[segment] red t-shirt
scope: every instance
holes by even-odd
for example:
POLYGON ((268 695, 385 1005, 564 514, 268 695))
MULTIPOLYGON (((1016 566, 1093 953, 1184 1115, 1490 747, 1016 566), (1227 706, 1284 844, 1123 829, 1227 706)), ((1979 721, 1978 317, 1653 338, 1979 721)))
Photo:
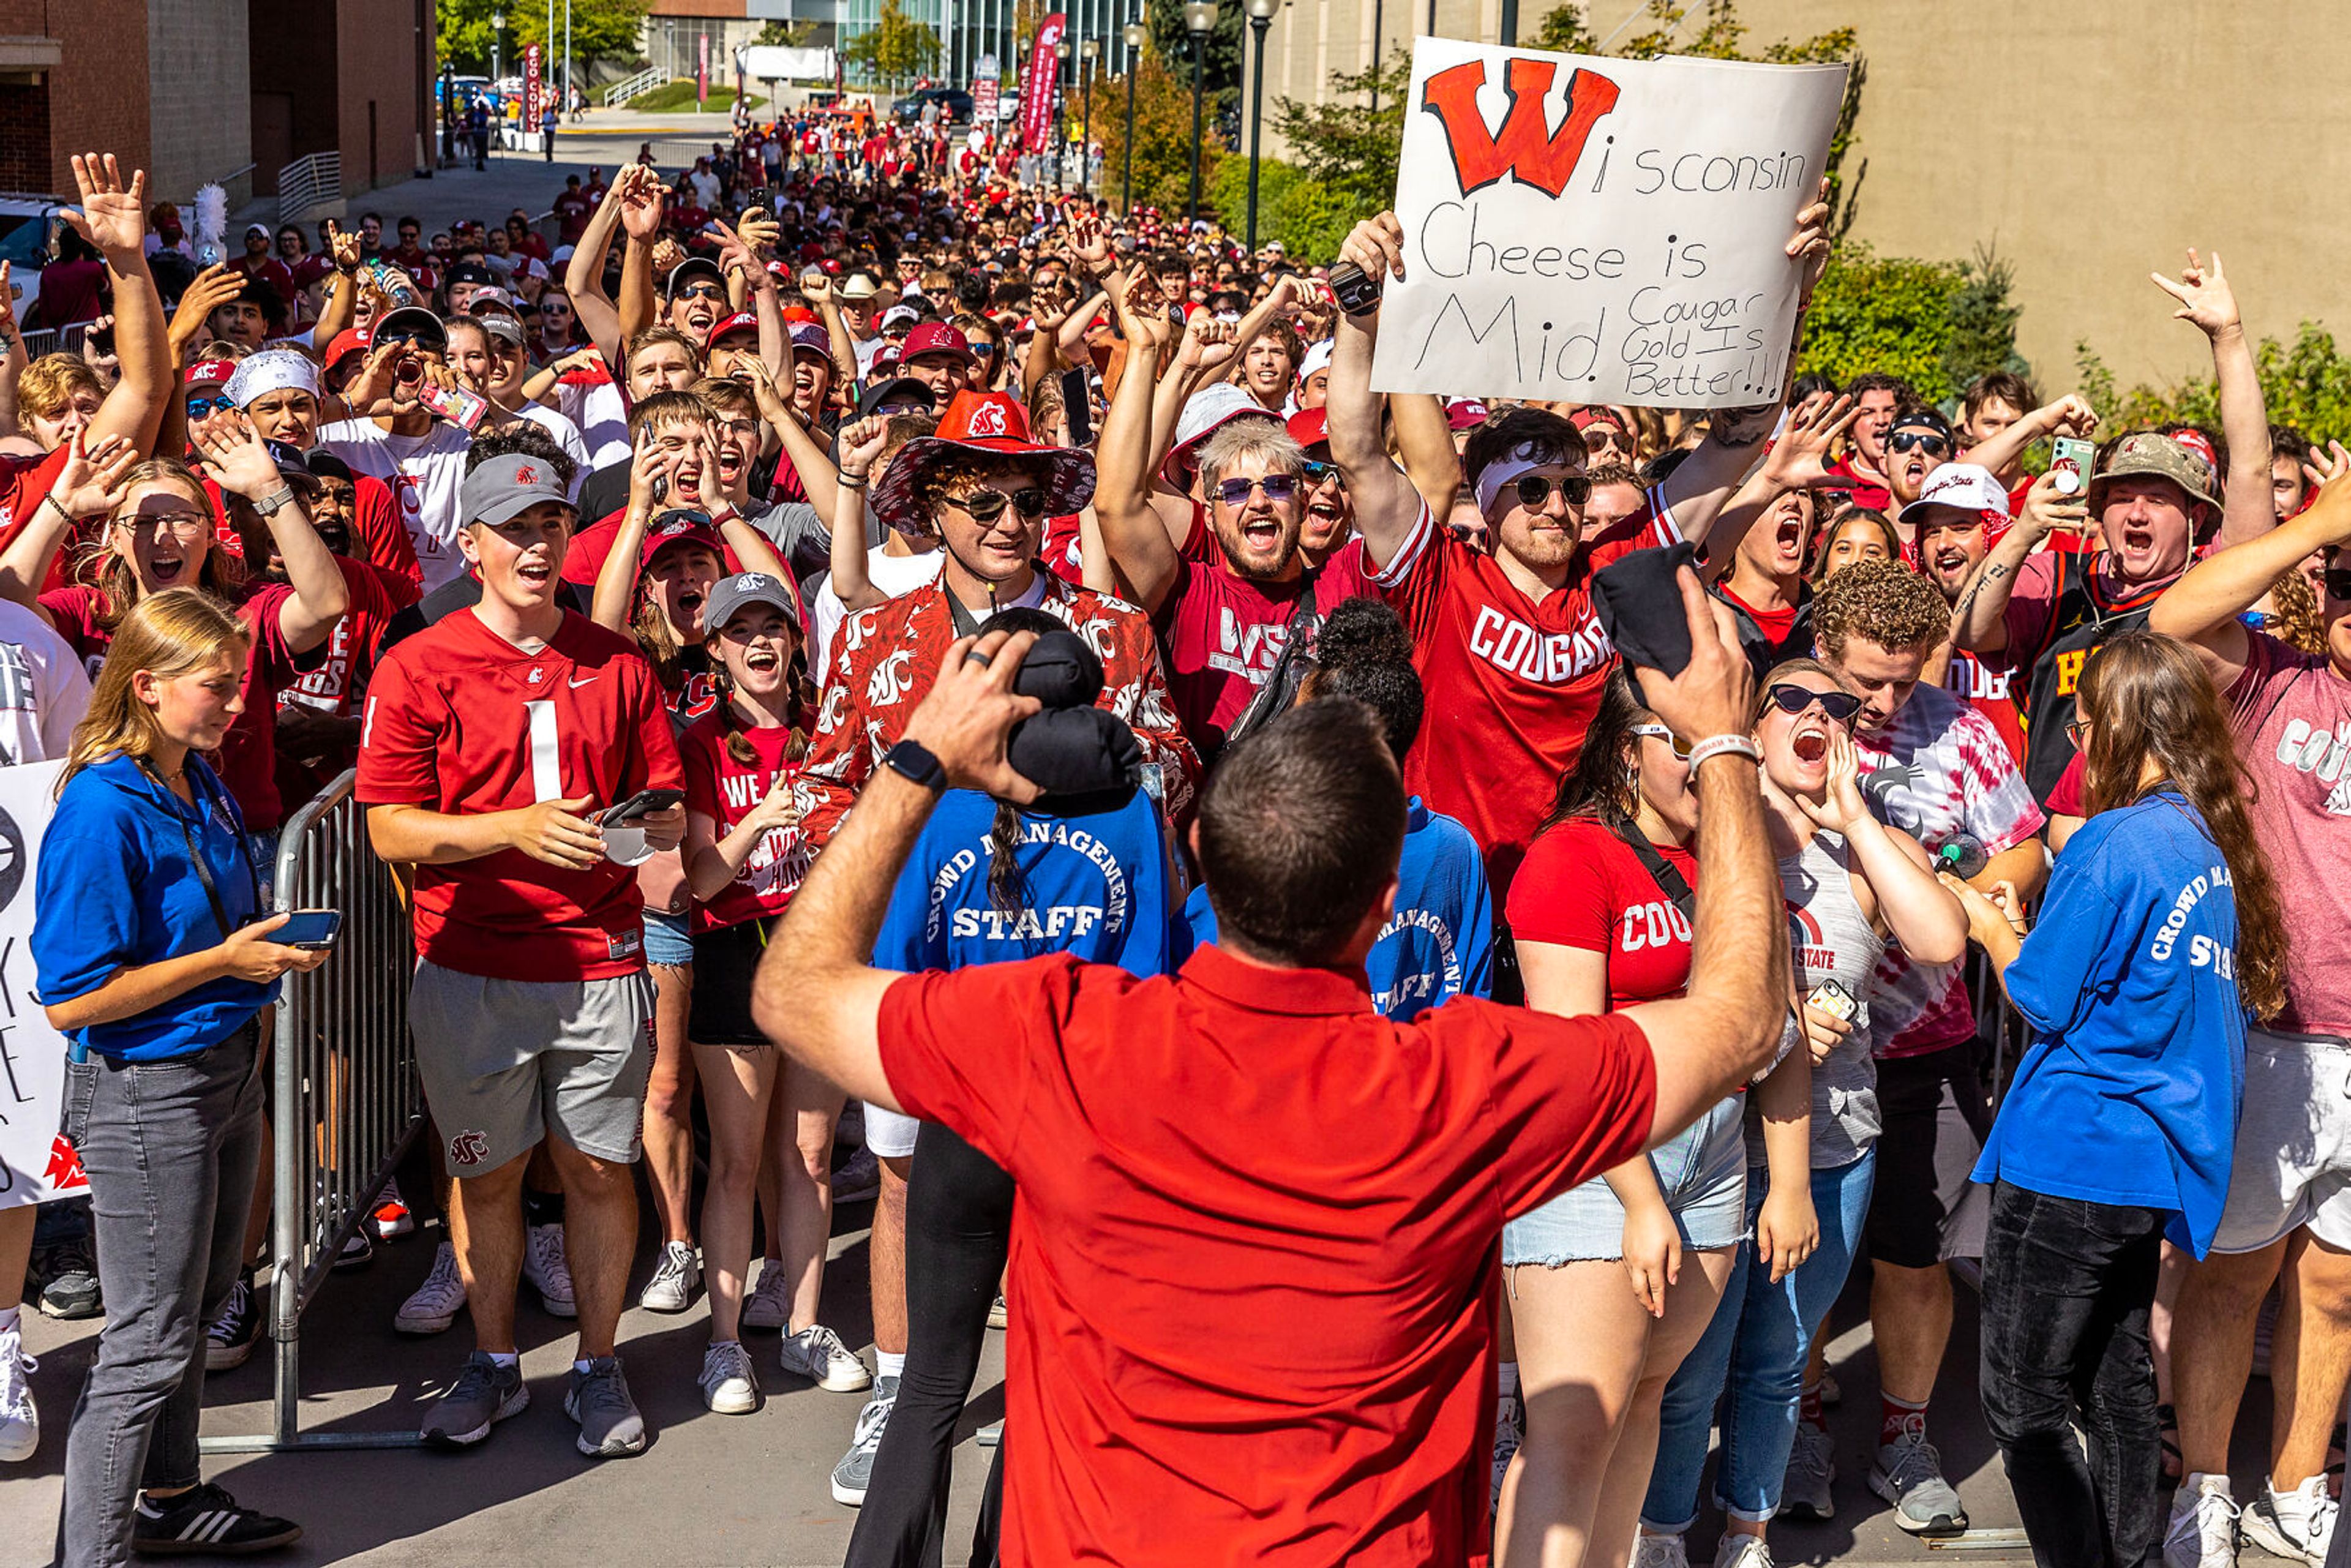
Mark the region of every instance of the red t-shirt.
POLYGON ((321 664, 278 691, 279 702, 298 701, 328 713, 348 716, 353 712, 353 698, 371 672, 384 632, 397 612, 416 601, 415 590, 408 581, 368 562, 338 558, 336 561, 348 588, 350 606, 330 632, 321 664))
POLYGON ((1395 559, 1371 578, 1400 612, 1416 639, 1416 659, 1428 699, 1424 727, 1405 763, 1405 784, 1431 808, 1463 821, 1485 852, 1490 883, 1504 897, 1528 841, 1552 803, 1558 779, 1573 767, 1616 655, 1593 612, 1589 590, 1592 572, 1636 549, 1677 542, 1680 534, 1659 492, 1651 490, 1643 509, 1618 526, 1608 540, 1587 545, 1574 577, 1538 604, 1528 600, 1493 559, 1446 535, 1425 507, 1395 559))
MULTIPOLYGON (((298 656, 287 645, 279 614, 294 591, 283 583, 252 582, 246 586, 236 610, 252 632, 252 648, 239 684, 244 707, 226 733, 214 766, 239 806, 248 829, 261 833, 279 827, 285 814, 276 778, 275 723, 276 694, 307 671, 318 668, 326 656, 324 644, 298 656)), ((41 593, 39 602, 95 680, 110 645, 110 632, 99 624, 101 593, 92 586, 72 585, 41 593)))
POLYGON ((568 190, 555 197, 550 209, 559 219, 561 243, 570 245, 579 241, 596 204, 581 190, 568 190))
POLYGON ((1886 513, 1892 503, 1892 493, 1885 482, 1866 479, 1855 473, 1848 457, 1828 465, 1826 471, 1829 487, 1847 489, 1856 506, 1886 513))
POLYGON ((1770 611, 1758 609, 1732 591, 1726 581, 1718 585, 1718 592, 1746 612, 1776 647, 1785 642, 1803 605, 1792 603, 1782 609, 1770 611))
POLYGON ((406 523, 402 519, 397 498, 387 483, 372 476, 354 476, 354 539, 371 564, 408 583, 407 597, 395 605, 397 609, 416 601, 423 592, 423 574, 406 523))
MULTIPOLYGON (((688 811, 709 817, 724 838, 767 797, 778 779, 798 770, 785 757, 794 731, 788 727, 736 728, 733 733, 749 744, 757 760, 747 768, 727 747, 728 715, 714 710, 691 725, 679 743, 688 811)), ((695 906, 692 929, 698 934, 782 914, 808 869, 812 852, 796 829, 770 829, 754 848, 736 879, 714 897, 695 906)))
POLYGON ((2006 653, 1982 655, 1954 648, 1944 684, 1947 689, 1964 698, 1992 723, 2014 759, 2022 766, 2025 749, 2024 724, 2011 692, 2015 671, 2006 653))
POLYGON ((257 258, 248 256, 240 256, 227 263, 228 268, 250 279, 257 279, 272 288, 287 303, 291 304, 298 291, 292 272, 273 255, 257 258))
MULTIPOLYGON (((356 795, 366 805, 416 804, 446 815, 473 815, 523 808, 543 800, 588 797, 590 811, 619 803, 643 788, 682 788, 683 777, 664 693, 632 642, 568 612, 553 641, 537 653, 525 653, 487 629, 470 607, 453 613, 389 649, 374 674, 365 706, 356 795)), ((634 871, 604 860, 582 872, 559 868, 507 849, 457 864, 419 866, 414 898, 416 949, 424 959, 463 973, 528 981, 603 979, 643 968, 642 903, 634 871)))
POLYGON ((1487 1547, 1500 1224, 1638 1152, 1655 1114, 1655 1071, 1645 1035, 1625 1017, 1552 1018, 1464 997, 1404 1023, 1374 1012, 1364 975, 1250 966, 1213 945, 1197 949, 1178 975, 1145 979, 1063 956, 901 977, 883 996, 878 1030, 882 1068, 907 1112, 951 1127, 1012 1174, 1021 1194, 1010 1240, 1006 1394, 1010 1429, 1000 1552, 1010 1567, 1064 1563, 1423 1565, 1482 1562, 1487 1547))
POLYGON ((0 549, 5 549, 47 496, 71 455, 69 444, 63 444, 40 456, 0 455, 0 549))
MULTIPOLYGON (((1596 820, 1574 817, 1539 835, 1530 846, 1508 900, 1507 919, 1513 936, 1605 955, 1610 1011, 1681 995, 1687 986, 1693 934, 1687 919, 1646 869, 1635 851, 1596 820)), ((1695 891, 1699 874, 1696 854, 1682 845, 1658 844, 1658 855, 1695 891)))
MULTIPOLYGON (((1179 719, 1206 761, 1221 750, 1227 730, 1254 699, 1282 655, 1306 581, 1303 576, 1285 583, 1260 583, 1230 569, 1211 532, 1199 528, 1180 556, 1177 575, 1154 620, 1166 660, 1169 690, 1179 719)), ((1364 569, 1362 541, 1352 538, 1332 555, 1312 582, 1315 612, 1326 616, 1340 601, 1374 592, 1364 569)))
POLYGON ((2080 818, 2086 815, 2084 797, 2085 763, 2078 750, 2069 760, 2043 805, 2045 814, 2052 818, 2061 816, 2080 818))

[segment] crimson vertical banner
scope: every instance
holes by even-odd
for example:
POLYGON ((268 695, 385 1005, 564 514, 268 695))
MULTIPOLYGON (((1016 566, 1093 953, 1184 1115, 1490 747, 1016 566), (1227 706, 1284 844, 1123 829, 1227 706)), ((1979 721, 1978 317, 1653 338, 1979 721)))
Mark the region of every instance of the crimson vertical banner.
POLYGON ((1022 86, 1021 115, 1025 150, 1032 153, 1046 152, 1052 140, 1060 47, 1066 29, 1065 13, 1052 13, 1044 17, 1036 34, 1022 86))
POLYGON ((698 36, 696 73, 697 102, 698 107, 706 103, 709 87, 709 36, 705 33, 698 36))
POLYGON ((541 49, 538 44, 533 43, 525 49, 523 130, 528 133, 538 131, 547 102, 547 96, 541 78, 541 49))

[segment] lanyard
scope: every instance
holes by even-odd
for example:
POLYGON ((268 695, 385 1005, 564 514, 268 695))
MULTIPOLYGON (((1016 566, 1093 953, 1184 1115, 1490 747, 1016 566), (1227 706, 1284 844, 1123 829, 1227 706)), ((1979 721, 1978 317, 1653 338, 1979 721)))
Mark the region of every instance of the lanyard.
MULTIPOLYGON (((249 879, 256 911, 262 909, 261 883, 237 812, 225 794, 214 796, 212 786, 201 781, 209 779, 209 773, 188 772, 192 793, 200 798, 199 805, 220 804, 249 879)), ((198 844, 185 817, 175 810, 168 813, 181 829, 189 855, 224 942, 234 933, 207 860, 198 844)), ((168 787, 148 760, 141 758, 138 764, 144 773, 168 794, 168 787)))

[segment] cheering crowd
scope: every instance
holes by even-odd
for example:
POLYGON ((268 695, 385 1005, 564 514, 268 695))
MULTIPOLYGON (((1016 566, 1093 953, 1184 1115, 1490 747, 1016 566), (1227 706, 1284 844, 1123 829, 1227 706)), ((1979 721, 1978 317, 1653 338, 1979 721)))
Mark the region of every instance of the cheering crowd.
MULTIPOLYGON (((285 976, 338 963, 333 925, 272 904, 279 827, 349 768, 375 853, 399 868, 415 926, 407 1012, 429 1118, 429 1191, 386 1189, 340 1262, 439 1221, 438 1256, 392 1326, 459 1340, 421 1437, 465 1450, 532 1404, 517 1351, 518 1298, 579 1326, 562 1412, 580 1455, 643 1453, 622 1314, 708 1307, 700 1398, 723 1417, 813 1389, 863 1398, 831 1495, 859 1509, 851 1563, 938 1563, 956 1430, 991 1329, 1006 1329, 1006 1401, 974 1561, 1465 1563, 1770 1568, 1769 1521, 1834 1511, 1823 1321, 1865 1267, 1882 1418, 1865 1484, 1912 1533, 1968 1529, 1934 1441, 1959 1268, 1980 1291, 1980 1398, 2039 1563, 2231 1568, 2241 1542, 2317 1565, 2332 1540, 2351 1347, 2351 985, 2327 957, 2350 929, 2351 455, 2267 421, 2242 319, 2217 255, 2154 278, 2148 326, 2210 340, 2221 425, 2125 430, 1995 370, 1945 412, 1894 376, 1801 377, 1771 406, 1659 411, 1374 392, 1378 318, 1273 247, 1033 186, 983 138, 820 125, 747 127, 690 169, 573 177, 535 224, 249 230, 242 257, 200 271, 141 177, 89 155, 69 225, 103 311, 86 351, 32 360, 0 319, 0 752, 65 767, 38 862, 37 998, 72 1043, 62 1115, 90 1201, 0 1210, 0 1267, 53 1315, 107 1318, 65 1445, 61 1561, 274 1548, 301 1533, 201 1477, 203 1381, 253 1351, 269 1227, 263 1063, 285 976), (820 1318, 835 1207, 871 1198, 871 1358, 820 1318), (2260 1336, 2276 1408, 2264 1482, 2233 1495, 2227 1450, 2260 1336), (1709 1448, 1719 1541, 1692 1542, 1709 1448), (2003 1009, 2026 1044, 1991 1099, 2003 1009)), ((0 1460, 28 1459, 43 1437, 16 1310, 0 1312, 0 1460)), ((1404 277, 1409 237, 1384 214, 1357 225, 1339 257, 1378 284, 1404 277)), ((1814 204, 1785 246, 1807 300, 1829 253, 1814 204)))

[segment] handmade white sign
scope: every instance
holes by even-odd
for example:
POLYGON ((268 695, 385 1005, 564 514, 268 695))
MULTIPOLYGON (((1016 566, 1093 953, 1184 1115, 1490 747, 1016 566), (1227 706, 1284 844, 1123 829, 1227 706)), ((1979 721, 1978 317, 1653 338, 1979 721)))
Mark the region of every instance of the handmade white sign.
POLYGON ((36 981, 28 943, 35 923, 36 884, 39 841, 52 815, 55 783, 63 763, 54 761, 0 768, 0 1210, 86 1191, 87 1182, 71 1148, 58 1134, 68 1041, 50 1025, 34 994, 36 981))
POLYGON ((1426 37, 1416 39, 1396 199, 1407 277, 1385 281, 1374 383, 1384 390, 1657 406, 1739 406, 1776 399, 1787 375, 1801 277, 1785 250, 1797 214, 1815 197, 1844 90, 1845 68, 1771 66, 1678 58, 1637 61, 1541 53, 1426 37))

